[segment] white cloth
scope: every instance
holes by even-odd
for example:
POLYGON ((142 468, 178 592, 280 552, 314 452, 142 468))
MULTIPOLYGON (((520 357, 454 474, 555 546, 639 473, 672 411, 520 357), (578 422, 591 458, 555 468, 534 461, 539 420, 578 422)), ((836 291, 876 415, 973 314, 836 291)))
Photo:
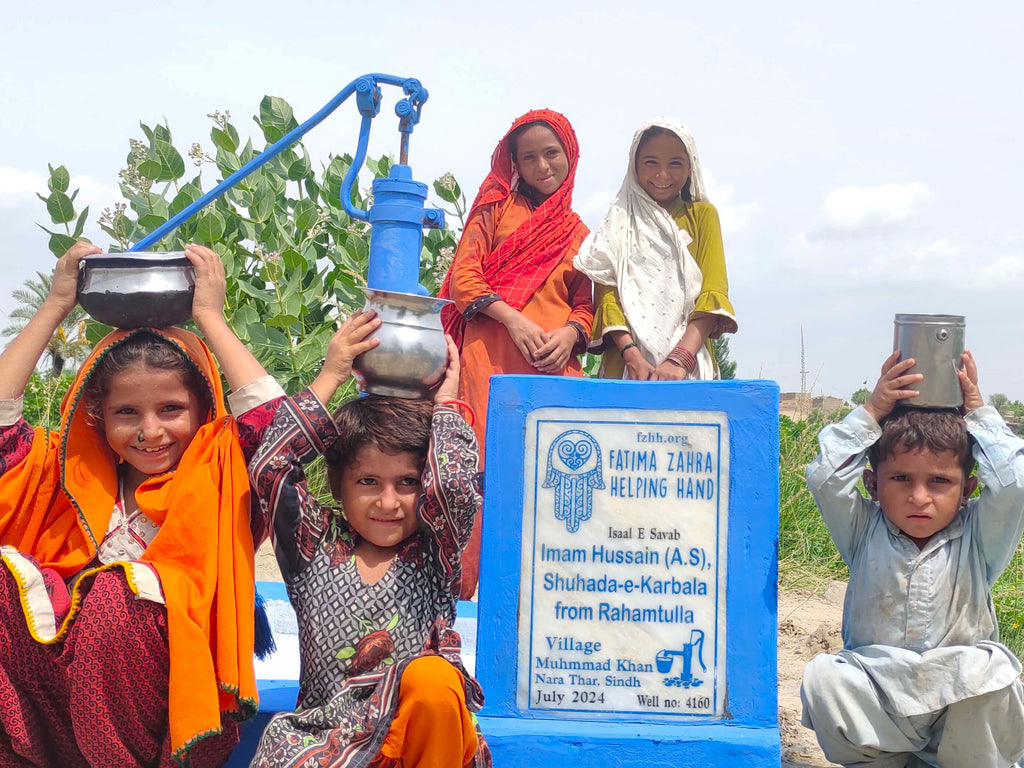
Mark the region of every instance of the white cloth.
POLYGON ((839 655, 820 654, 806 666, 802 691, 804 725, 814 728, 823 752, 831 762, 862 768, 899 768, 924 765, 945 768, 1007 768, 1014 765, 1024 751, 1024 686, 1016 679, 1004 688, 956 702, 939 712, 910 716, 892 715, 882 694, 869 676, 844 652, 839 655))
MULTIPOLYGON (((975 410, 964 419, 974 440, 979 479, 984 486, 980 496, 969 501, 949 526, 935 534, 922 549, 885 518, 877 503, 862 496, 856 485, 866 466, 868 449, 881 436, 881 428, 861 406, 839 423, 825 428, 819 436, 820 453, 807 469, 807 482, 837 548, 851 570, 843 614, 844 650, 835 656, 822 655, 806 668, 804 680, 805 724, 813 726, 824 749, 838 731, 854 745, 863 734, 868 742, 886 731, 915 732, 931 746, 916 745, 913 750, 924 761, 932 763, 946 719, 938 716, 955 704, 1014 688, 1013 707, 986 709, 986 718, 1001 713, 999 722, 974 723, 977 739, 994 739, 989 746, 972 745, 991 757, 973 765, 1011 765, 1024 747, 1018 736, 1024 717, 1019 688, 1020 663, 1001 643, 990 589, 1012 557, 1024 529, 1024 442, 1010 431, 994 408, 987 406, 975 410), (932 715, 927 724, 915 719, 932 715)), ((868 763, 869 750, 857 760, 842 758, 847 764, 868 763)), ((871 749, 892 750, 876 743, 871 749)), ((887 765, 883 754, 877 765, 887 765)))
MULTIPOLYGON (((653 127, 666 128, 680 137, 689 156, 691 171, 691 195, 696 202, 706 200, 699 160, 692 135, 684 124, 672 118, 660 117, 647 121, 637 130, 630 148, 627 172, 621 187, 599 227, 588 235, 574 259, 574 267, 597 283, 616 286, 621 306, 632 330, 634 340, 647 361, 655 366, 664 361, 681 339, 702 287, 702 272, 686 247, 691 241, 690 235, 679 228, 670 215, 641 188, 636 176, 635 157, 643 133, 653 127)), ((709 353, 702 347, 697 356, 702 370, 714 371, 709 353)))

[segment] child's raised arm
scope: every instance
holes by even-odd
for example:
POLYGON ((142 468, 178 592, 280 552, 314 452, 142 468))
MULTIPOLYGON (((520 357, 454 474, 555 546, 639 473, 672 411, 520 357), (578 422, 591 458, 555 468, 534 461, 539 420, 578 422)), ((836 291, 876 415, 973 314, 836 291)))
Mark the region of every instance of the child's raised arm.
POLYGON ((897 402, 918 396, 919 391, 905 388, 923 380, 923 374, 905 374, 908 370, 914 366, 916 361, 912 358, 900 361, 900 353, 897 349, 883 363, 880 377, 864 408, 876 423, 880 423, 893 409, 897 402))
POLYGON ((78 242, 73 245, 56 264, 49 293, 37 312, 0 355, 0 399, 13 400, 23 394, 33 371, 54 333, 76 304, 80 260, 86 255, 102 253, 102 248, 83 242, 78 242))
POLYGON ((364 312, 360 310, 351 315, 336 332, 329 343, 325 361, 321 371, 309 388, 325 407, 339 388, 345 383, 351 374, 353 361, 359 355, 379 345, 380 339, 366 339, 369 335, 380 326, 381 322, 374 311, 364 312))
POLYGON ((265 375, 267 371, 237 337, 224 319, 223 313, 226 290, 226 278, 223 263, 219 255, 207 247, 191 244, 185 247, 185 254, 195 269, 196 280, 192 306, 192 317, 217 361, 231 390, 236 392, 246 385, 265 375))
POLYGON ((978 385, 978 375, 977 366, 972 353, 965 349, 961 356, 962 367, 958 372, 959 381, 963 395, 963 404, 962 409, 965 416, 978 408, 984 406, 984 401, 978 385))

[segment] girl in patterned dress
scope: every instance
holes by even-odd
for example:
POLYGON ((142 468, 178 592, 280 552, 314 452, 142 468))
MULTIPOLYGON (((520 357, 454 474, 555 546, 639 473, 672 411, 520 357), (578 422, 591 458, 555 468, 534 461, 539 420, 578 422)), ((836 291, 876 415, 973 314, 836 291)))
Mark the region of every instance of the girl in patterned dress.
POLYGON ((432 402, 370 396, 346 402, 333 417, 324 407, 350 375, 353 358, 380 343, 368 337, 381 323, 373 313, 355 313, 332 338, 323 369, 309 389, 284 401, 249 469, 262 509, 272 523, 276 556, 298 619, 302 676, 296 712, 277 715, 266 728, 252 765, 266 768, 396 766, 423 768, 490 765, 489 752, 471 714, 483 705, 482 689, 464 668, 459 655, 461 640, 453 628, 461 575, 460 557, 480 508, 477 443, 473 431, 456 411, 460 355, 449 337, 447 373, 432 402), (325 454, 331 491, 342 509, 323 507, 308 493, 302 465, 325 454))
POLYGON ((100 341, 80 370, 63 403, 60 430, 32 429, 21 416, 21 395, 50 338, 75 303, 80 260, 100 249, 78 242, 57 264, 49 294, 39 311, 0 356, 0 765, 44 767, 222 765, 238 739, 238 722, 255 713, 253 548, 263 532, 252 525, 246 463, 275 409, 269 400, 283 393, 231 331, 223 319, 225 272, 216 252, 196 245, 185 250, 197 273, 192 314, 206 341, 178 328, 115 331, 100 341), (239 420, 227 415, 213 350, 233 391, 231 402, 239 420))

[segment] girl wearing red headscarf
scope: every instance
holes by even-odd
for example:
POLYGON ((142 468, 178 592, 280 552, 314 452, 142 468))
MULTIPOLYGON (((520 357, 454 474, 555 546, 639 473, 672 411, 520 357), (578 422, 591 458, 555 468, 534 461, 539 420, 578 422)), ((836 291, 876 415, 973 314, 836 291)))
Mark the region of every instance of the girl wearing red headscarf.
MULTIPOLYGON (((441 312, 446 330, 461 347, 462 380, 460 394, 476 413, 475 430, 482 450, 485 443, 485 424, 490 375, 496 374, 544 374, 582 376, 579 354, 585 351, 593 319, 592 286, 590 279, 573 269, 572 260, 588 231, 570 205, 579 152, 576 136, 566 117, 550 110, 534 110, 516 119, 492 155, 491 170, 480 188, 439 296, 455 301, 441 312)), ((480 516, 463 558, 463 600, 475 593, 479 563, 480 516)))

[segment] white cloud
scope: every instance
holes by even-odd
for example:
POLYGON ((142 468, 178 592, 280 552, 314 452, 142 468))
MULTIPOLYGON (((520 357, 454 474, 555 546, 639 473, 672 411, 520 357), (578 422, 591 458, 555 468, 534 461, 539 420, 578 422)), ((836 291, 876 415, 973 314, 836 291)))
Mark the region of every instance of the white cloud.
POLYGON ((996 287, 1018 286, 1024 282, 1024 253, 998 256, 989 263, 983 266, 977 274, 980 284, 996 287))
POLYGON ((735 188, 733 184, 727 183, 720 183, 710 172, 704 171, 703 176, 709 200, 714 204, 719 213, 723 233, 731 233, 739 231, 747 227, 750 223, 762 210, 758 203, 739 204, 734 203, 735 188))
MULTIPOLYGON (((35 171, 26 171, 0 165, 0 208, 12 208, 26 206, 43 205, 36 197, 37 193, 44 196, 48 195, 47 177, 35 171)), ((122 199, 120 191, 117 187, 101 183, 89 176, 77 175, 70 178, 69 192, 78 189, 79 193, 75 200, 76 206, 80 211, 86 205, 91 205, 90 216, 94 212, 98 213, 102 208, 122 199)), ((41 215, 45 217, 45 210, 41 215)))
POLYGON ((921 204, 932 197, 932 191, 919 181, 903 184, 890 183, 872 187, 845 186, 837 189, 828 194, 823 206, 823 210, 831 227, 842 230, 883 228, 909 219, 921 204))
POLYGON ((18 206, 35 197, 35 193, 46 194, 47 190, 46 179, 39 173, 32 171, 25 171, 0 165, 0 206, 5 208, 18 206))

